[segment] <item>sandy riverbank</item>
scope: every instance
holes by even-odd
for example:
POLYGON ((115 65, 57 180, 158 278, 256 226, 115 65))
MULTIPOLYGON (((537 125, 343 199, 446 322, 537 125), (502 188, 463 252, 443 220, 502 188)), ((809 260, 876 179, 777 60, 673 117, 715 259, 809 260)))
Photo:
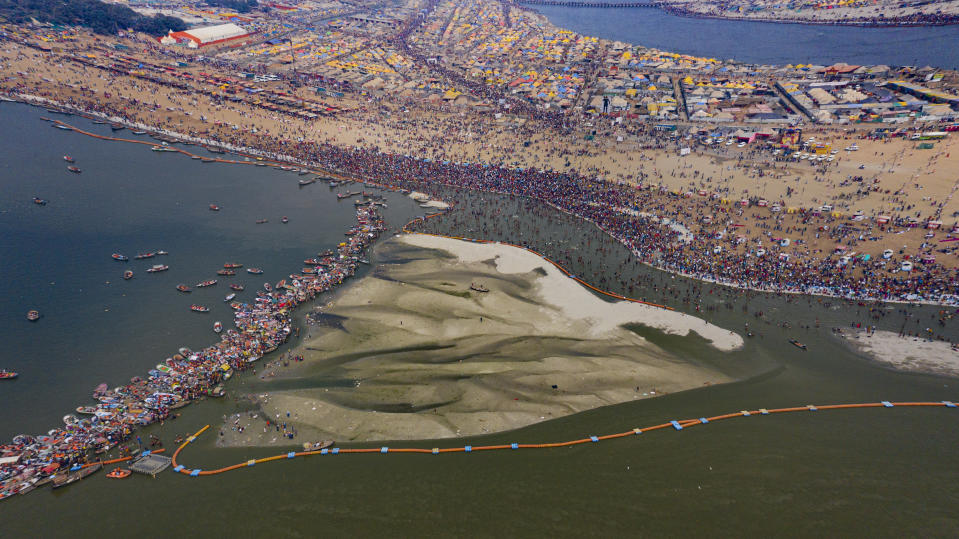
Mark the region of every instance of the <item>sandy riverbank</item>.
POLYGON ((742 346, 741 336, 687 315, 635 303, 603 301, 536 255, 521 249, 497 244, 480 244, 422 235, 408 235, 380 245, 379 259, 388 261, 344 293, 323 316, 322 328, 314 327, 301 352, 307 359, 272 376, 269 370, 257 399, 260 409, 255 419, 248 414, 231 418, 223 428, 222 445, 264 445, 298 443, 327 437, 342 441, 440 438, 475 435, 507 430, 606 405, 731 381, 715 368, 692 358, 676 357, 621 325, 633 323, 710 342, 712 348, 727 352, 742 346), (263 417, 271 417, 298 431, 295 439, 284 438, 275 427, 266 428, 263 417), (473 283, 489 288, 489 293, 469 289, 473 283))
POLYGON ((912 336, 903 337, 892 331, 877 331, 868 335, 864 330, 844 336, 854 348, 879 362, 898 370, 955 376, 959 376, 959 351, 954 350, 948 342, 930 340, 912 336))

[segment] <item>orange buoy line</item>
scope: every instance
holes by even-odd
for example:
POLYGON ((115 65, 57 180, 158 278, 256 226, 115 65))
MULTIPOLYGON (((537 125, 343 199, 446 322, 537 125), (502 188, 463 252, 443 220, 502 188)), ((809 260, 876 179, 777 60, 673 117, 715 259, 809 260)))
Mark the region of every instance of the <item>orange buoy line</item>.
POLYGON ((304 456, 373 453, 417 453, 422 454, 467 453, 478 451, 537 449, 566 447, 632 436, 657 430, 672 428, 678 431, 697 425, 703 425, 727 419, 758 416, 773 414, 805 411, 810 412, 829 410, 864 408, 925 407, 938 407, 957 408, 956 404, 951 401, 927 402, 899 402, 882 401, 870 403, 838 404, 817 406, 813 405, 773 409, 763 408, 694 419, 675 420, 644 428, 635 428, 625 432, 582 438, 568 441, 536 444, 522 444, 518 443, 484 446, 469 446, 442 448, 390 448, 386 446, 375 448, 330 448, 317 451, 292 452, 247 461, 214 470, 191 469, 177 463, 177 458, 182 450, 210 428, 210 424, 205 426, 181 444, 172 455, 172 463, 176 472, 194 477, 213 475, 268 462, 291 459, 304 456))

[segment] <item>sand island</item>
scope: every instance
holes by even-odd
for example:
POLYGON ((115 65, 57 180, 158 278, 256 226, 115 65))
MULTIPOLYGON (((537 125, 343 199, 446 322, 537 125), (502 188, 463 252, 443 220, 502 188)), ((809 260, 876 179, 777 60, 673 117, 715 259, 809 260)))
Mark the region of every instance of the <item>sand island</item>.
POLYGON ((636 324, 709 342, 717 354, 742 347, 742 337, 692 316, 647 305, 602 300, 538 256, 517 247, 476 243, 418 234, 394 238, 379 248, 390 261, 345 291, 321 317, 325 327, 314 328, 302 351, 307 361, 276 374, 264 387, 279 387, 257 395, 262 414, 241 432, 225 428, 224 444, 287 444, 272 427, 264 432, 263 416, 296 424, 298 439, 329 438, 344 440, 430 439, 482 434, 506 430, 602 406, 729 381, 727 376, 692 359, 675 357, 623 326, 636 324), (330 388, 329 379, 353 381, 330 388), (293 379, 300 388, 283 390, 293 379))

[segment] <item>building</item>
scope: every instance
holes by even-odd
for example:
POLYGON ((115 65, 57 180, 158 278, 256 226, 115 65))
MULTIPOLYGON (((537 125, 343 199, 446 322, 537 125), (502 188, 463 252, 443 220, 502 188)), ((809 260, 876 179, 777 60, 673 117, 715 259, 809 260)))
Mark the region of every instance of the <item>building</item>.
POLYGON ((170 32, 159 40, 162 44, 168 45, 179 44, 185 44, 191 48, 195 48, 222 43, 243 38, 251 35, 247 30, 233 23, 219 25, 195 28, 189 30, 178 32, 170 32))

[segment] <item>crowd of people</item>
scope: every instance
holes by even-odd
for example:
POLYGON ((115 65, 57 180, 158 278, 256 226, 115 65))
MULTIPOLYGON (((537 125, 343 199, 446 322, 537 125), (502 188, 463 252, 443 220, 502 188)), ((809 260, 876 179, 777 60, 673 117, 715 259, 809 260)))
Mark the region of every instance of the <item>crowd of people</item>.
MULTIPOLYGON (((291 312, 298 305, 330 290, 354 274, 362 254, 372 243, 385 226, 373 201, 357 206, 357 225, 348 231, 348 239, 334 251, 323 253, 318 265, 272 285, 267 282, 252 303, 235 303, 235 328, 223 332, 220 342, 197 352, 182 347, 178 353, 150 370, 146 379, 134 378, 127 384, 110 390, 104 383, 94 391, 95 406, 80 406, 77 411, 83 418, 70 414, 64 417, 64 425, 37 436, 22 434, 0 447, 0 499, 27 492, 50 482, 56 474, 68 473, 94 462, 130 439, 137 427, 164 421, 174 416, 175 410, 201 397, 223 395, 218 384, 236 372, 253 368, 253 363, 282 345, 294 331, 291 312)), ((143 447, 138 436, 136 445, 121 446, 120 454, 129 454, 143 447)))

